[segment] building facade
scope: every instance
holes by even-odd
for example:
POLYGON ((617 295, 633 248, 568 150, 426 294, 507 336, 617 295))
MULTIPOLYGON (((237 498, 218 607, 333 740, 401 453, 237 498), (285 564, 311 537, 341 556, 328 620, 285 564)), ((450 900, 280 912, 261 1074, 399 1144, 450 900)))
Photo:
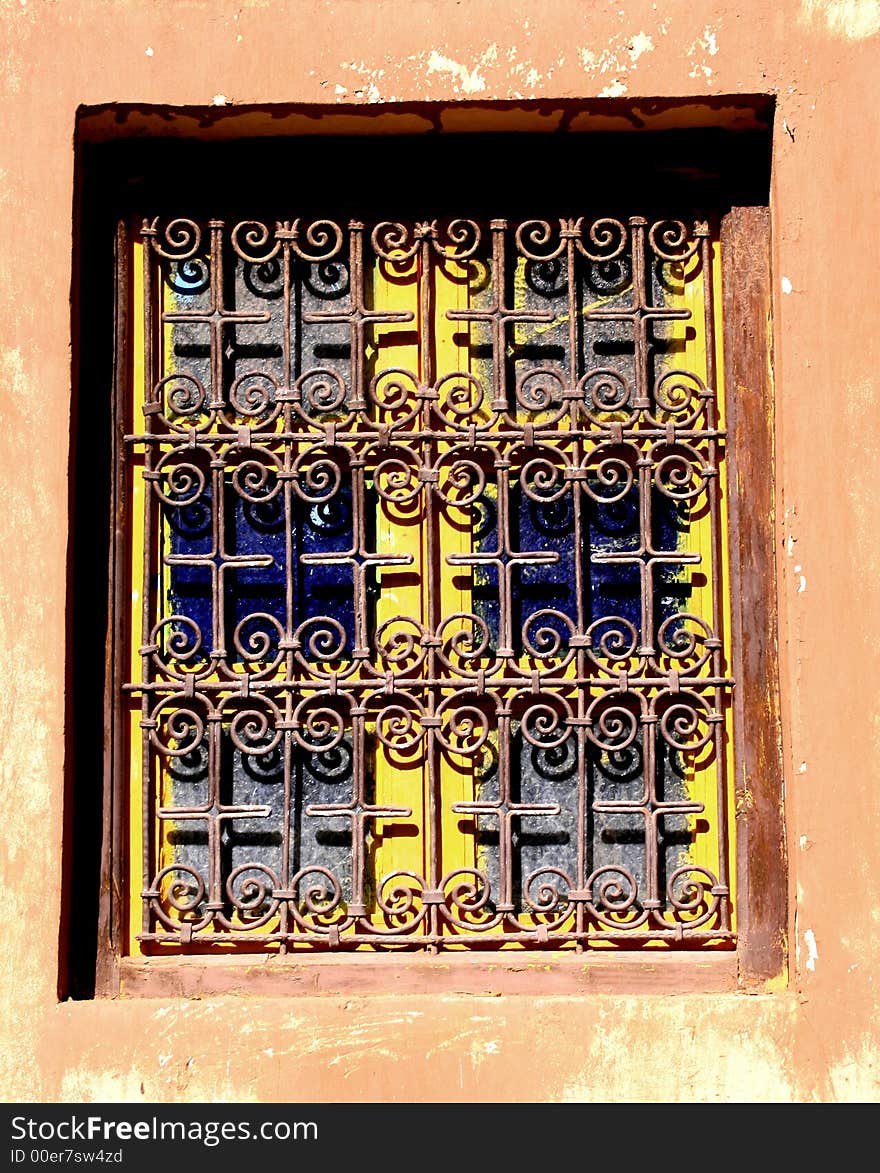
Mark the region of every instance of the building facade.
MULTIPOLYGON (((401 17, 392 3, 79 4, 6 3, 2 183, 3 556, 0 583, 7 695, 1 740, 5 889, 17 898, 3 924, 3 1084, 7 1099, 29 1101, 874 1101, 880 1084, 875 981, 879 813, 872 783, 880 759, 870 637, 880 601, 872 573, 877 539, 871 518, 873 405, 879 394, 874 302, 859 283, 880 229, 877 169, 880 125, 873 98, 880 45, 880 6, 872 0, 802 0, 661 10, 655 4, 413 3, 401 17), (617 959, 530 954, 522 965, 501 954, 465 969, 443 955, 381 967, 358 953, 282 964, 282 981, 262 958, 184 957, 164 969, 140 958, 126 970, 104 946, 120 874, 107 865, 115 806, 105 800, 100 722, 89 726, 76 689, 104 675, 103 643, 83 670, 82 600, 92 587, 106 595, 105 564, 90 565, 89 526, 108 526, 100 491, 91 505, 81 446, 94 401, 110 403, 114 348, 82 354, 114 321, 80 282, 93 240, 84 211, 98 146, 125 151, 127 181, 138 183, 138 151, 174 139, 168 186, 185 192, 188 145, 403 135, 419 141, 439 132, 445 143, 484 132, 503 139, 521 169, 526 141, 555 134, 601 154, 610 140, 632 183, 646 145, 722 133, 734 147, 751 134, 767 148, 758 192, 731 194, 743 176, 722 165, 722 196, 765 224, 763 263, 728 228, 729 278, 742 296, 724 307, 727 395, 742 403, 733 495, 753 509, 730 520, 738 562, 732 628, 741 706, 730 786, 740 938, 736 953, 676 955, 636 949, 617 959), (764 358, 757 409, 748 382, 764 358), (88 954, 100 954, 90 989, 88 954), (735 284, 758 265, 756 284, 735 284)), ((341 157, 341 181, 354 188, 365 180, 341 157)))

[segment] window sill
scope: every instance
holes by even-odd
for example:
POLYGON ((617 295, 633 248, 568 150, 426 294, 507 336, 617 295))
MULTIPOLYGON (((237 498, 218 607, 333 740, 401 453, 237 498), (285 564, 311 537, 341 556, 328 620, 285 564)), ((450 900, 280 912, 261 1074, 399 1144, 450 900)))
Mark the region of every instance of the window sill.
POLYGON ((462 994, 478 996, 604 994, 735 993, 739 987, 737 953, 731 949, 710 953, 646 955, 646 951, 609 956, 579 955, 462 956, 345 956, 297 958, 211 957, 181 959, 174 957, 121 959, 118 972, 118 996, 195 998, 220 995, 277 996, 317 995, 462 994))

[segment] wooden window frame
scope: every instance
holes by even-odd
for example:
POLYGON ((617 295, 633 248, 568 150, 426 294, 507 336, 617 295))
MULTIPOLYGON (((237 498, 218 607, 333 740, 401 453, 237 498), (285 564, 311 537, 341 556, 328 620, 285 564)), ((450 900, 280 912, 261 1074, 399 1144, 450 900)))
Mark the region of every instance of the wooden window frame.
MULTIPOLYGON (((788 909, 778 677, 774 513, 774 413, 772 373, 770 212, 767 202, 734 193, 721 218, 722 312, 728 429, 726 460, 729 494, 731 641, 735 687, 733 703, 736 830, 737 945, 734 950, 542 952, 411 955, 208 956, 135 958, 123 956, 121 926, 127 810, 119 771, 120 714, 113 700, 115 647, 121 639, 126 606, 113 571, 126 538, 125 502, 100 487, 100 478, 113 466, 121 436, 118 410, 98 468, 85 472, 94 441, 78 410, 96 366, 89 343, 105 334, 108 309, 117 322, 112 346, 102 345, 104 383, 127 347, 124 288, 114 304, 89 252, 112 249, 111 222, 130 173, 118 168, 119 187, 98 197, 88 185, 90 167, 103 174, 104 163, 92 164, 82 150, 79 194, 89 191, 89 206, 78 237, 73 303, 74 393, 73 465, 78 475, 71 516, 76 531, 71 568, 71 615, 76 633, 94 546, 81 538, 92 506, 103 501, 112 520, 107 545, 111 575, 111 595, 103 606, 93 606, 82 635, 73 635, 74 650, 91 647, 91 667, 76 663, 69 673, 69 701, 74 727, 84 717, 84 732, 72 734, 65 839, 65 892, 60 990, 70 996, 116 995, 187 996, 234 991, 252 994, 438 991, 542 994, 598 992, 726 992, 762 989, 786 981, 788 909), (85 712, 76 700, 77 688, 100 679, 104 680, 104 747, 99 896, 89 911, 80 907, 93 889, 80 879, 84 860, 96 862, 95 806, 81 799, 84 763, 94 761, 95 708, 85 712), (96 666, 95 634, 106 631, 104 659, 96 666)), ((115 385, 110 396, 118 405, 123 390, 115 385)))

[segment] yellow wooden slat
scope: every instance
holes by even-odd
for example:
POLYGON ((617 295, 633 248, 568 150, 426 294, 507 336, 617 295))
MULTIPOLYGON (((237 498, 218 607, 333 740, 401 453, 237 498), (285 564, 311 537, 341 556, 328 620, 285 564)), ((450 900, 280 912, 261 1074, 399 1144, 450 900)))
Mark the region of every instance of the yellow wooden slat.
MULTIPOLYGON (((367 729, 374 746, 375 802, 412 808, 412 819, 384 819, 372 828, 372 869, 377 883, 392 872, 409 871, 425 875, 425 831, 427 818, 426 771, 419 751, 395 753, 380 742, 372 725, 367 729)), ((426 607, 423 528, 418 499, 398 507, 377 497, 376 514, 376 551, 381 554, 408 554, 412 559, 412 565, 382 567, 377 571, 378 589, 375 617, 376 630, 404 616, 422 624, 426 607)), ((372 303, 389 311, 418 312, 418 263, 415 257, 401 264, 377 263, 366 278, 372 286, 372 303)), ((370 368, 376 374, 390 367, 411 371, 415 380, 419 378, 420 362, 417 328, 410 323, 376 326, 370 368)))
MULTIPOLYGON (((447 554, 471 551, 471 535, 466 526, 453 524, 441 514, 437 526, 440 557, 436 567, 428 566, 428 539, 422 510, 413 507, 397 509, 380 500, 377 510, 376 543, 377 552, 411 555, 413 565, 381 568, 378 573, 379 592, 376 607, 376 628, 404 616, 427 627, 429 622, 428 592, 439 582, 439 616, 470 609, 470 594, 462 568, 448 565, 447 554)), ((404 821, 383 820, 374 833, 373 866, 377 880, 396 871, 412 871, 428 879, 431 843, 429 773, 420 753, 396 755, 376 740, 375 777, 377 803, 412 807, 412 825, 407 827, 404 821)), ((468 369, 469 353, 463 324, 446 319, 448 309, 468 308, 468 268, 451 260, 431 266, 433 316, 426 332, 409 324, 384 326, 377 330, 374 369, 377 373, 389 367, 403 368, 424 379, 429 358, 420 351, 419 337, 430 337, 437 382, 446 374, 468 369)), ((463 829, 462 819, 452 811, 453 803, 474 797, 472 769, 458 768, 442 754, 437 763, 441 807, 440 832, 443 871, 474 866, 474 836, 463 829)), ((419 323, 419 261, 415 256, 407 266, 377 264, 372 273, 373 303, 390 311, 411 311, 419 323)))
MULTIPOLYGON (((446 260, 434 266, 434 317, 432 332, 438 382, 447 374, 470 371, 470 334, 467 322, 447 320, 446 311, 470 309, 470 282, 473 270, 469 264, 446 260)), ((473 763, 464 758, 455 763, 440 754, 439 775, 442 806, 441 822, 442 870, 445 874, 458 868, 473 868, 476 864, 475 837, 471 820, 453 812, 453 803, 473 800, 475 787, 473 763)), ((441 511, 438 529, 440 553, 440 604, 438 615, 444 616, 473 610, 470 567, 450 564, 447 560, 449 554, 468 554, 472 551, 473 537, 468 514, 453 517, 455 510, 441 511)))
MULTIPOLYGON (((692 840, 690 848, 681 853, 679 864, 703 867, 718 876, 722 851, 726 852, 729 872, 732 876, 734 822, 732 816, 732 744, 728 720, 724 759, 720 761, 714 756, 712 742, 696 755, 686 754, 687 769, 685 781, 688 798, 704 804, 705 813, 688 815, 692 840), (725 792, 730 803, 727 820, 729 843, 723 844, 719 837, 719 782, 727 782, 725 792)), ((719 517, 721 558, 719 566, 713 542, 713 523, 707 508, 708 494, 702 493, 692 501, 694 516, 682 541, 682 549, 700 554, 700 564, 685 567, 683 580, 691 583, 692 591, 685 609, 714 628, 712 583, 716 576, 720 576, 724 606, 719 635, 723 643, 724 665, 730 665, 729 578, 728 532, 726 500, 725 463, 721 458, 718 462, 720 501, 719 517)), ((698 273, 699 257, 695 256, 687 265, 678 291, 667 296, 669 307, 681 305, 692 312, 686 331, 695 335, 687 344, 683 358, 668 362, 667 366, 683 366, 708 380, 708 361, 705 313, 706 281, 713 283, 716 385, 719 428, 724 428, 724 401, 719 242, 712 242, 713 263, 710 273, 698 273)), ((705 694, 711 706, 712 697, 705 694)))

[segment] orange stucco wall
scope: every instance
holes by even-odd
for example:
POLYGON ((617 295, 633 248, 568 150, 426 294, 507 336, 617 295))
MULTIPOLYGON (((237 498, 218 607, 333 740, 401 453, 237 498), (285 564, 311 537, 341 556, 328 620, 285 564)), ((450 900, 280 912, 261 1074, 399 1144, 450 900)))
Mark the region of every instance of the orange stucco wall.
POLYGON ((392 0, 0 0, 2 127, 0 138, 0 657, 0 789, 4 907, 0 961, 0 1092, 6 1100, 426 1101, 431 1100, 877 1100, 880 1089, 880 802, 880 688, 877 671, 880 462, 873 459, 880 422, 880 363, 875 287, 880 220, 880 3, 876 0, 757 0, 659 4, 646 0, 411 0, 404 8, 392 0), (57 1001, 63 772, 70 374, 70 310, 74 118, 80 104, 138 102, 185 106, 250 103, 337 103, 673 97, 773 92, 777 98, 772 189, 781 686, 791 907, 789 983, 753 994, 444 997, 368 995, 57 1001))

